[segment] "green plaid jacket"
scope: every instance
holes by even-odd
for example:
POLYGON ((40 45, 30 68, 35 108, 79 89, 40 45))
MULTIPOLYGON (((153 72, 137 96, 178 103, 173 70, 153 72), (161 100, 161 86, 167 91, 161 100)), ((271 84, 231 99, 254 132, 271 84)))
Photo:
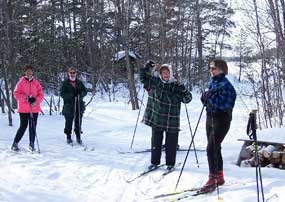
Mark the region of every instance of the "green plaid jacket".
POLYGON ((155 128, 156 130, 160 130, 168 132, 176 132, 180 130, 180 116, 181 102, 185 103, 189 103, 191 101, 192 97, 191 93, 187 90, 181 93, 181 83, 180 85, 176 82, 169 83, 165 83, 158 77, 152 77, 150 71, 146 68, 142 68, 140 74, 140 81, 144 84, 144 88, 149 89, 149 95, 147 105, 144 116, 142 122, 151 127, 155 128))

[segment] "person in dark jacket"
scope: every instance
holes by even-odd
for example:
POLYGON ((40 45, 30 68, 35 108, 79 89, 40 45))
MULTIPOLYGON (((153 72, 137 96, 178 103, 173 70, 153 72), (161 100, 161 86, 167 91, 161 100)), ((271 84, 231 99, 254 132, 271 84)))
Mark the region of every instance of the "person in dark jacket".
POLYGON ((236 91, 232 85, 226 77, 228 73, 228 68, 227 63, 223 60, 218 59, 214 59, 209 62, 209 65, 208 65, 212 80, 209 85, 209 89, 202 94, 201 99, 202 103, 206 108, 206 120, 207 148, 207 152, 209 171, 209 178, 201 190, 202 192, 209 191, 214 191, 216 187, 225 184, 223 169, 223 162, 221 150, 221 144, 227 133, 229 131, 232 118, 232 111, 235 103, 236 97, 236 91))
POLYGON ((148 169, 154 169, 160 164, 162 143, 163 139, 163 133, 165 133, 166 164, 168 171, 174 167, 176 160, 176 148, 178 140, 178 135, 180 128, 180 114, 181 102, 188 103, 191 101, 192 97, 191 93, 186 88, 183 84, 179 84, 173 76, 173 72, 171 66, 167 64, 162 65, 158 71, 160 76, 154 76, 151 74, 151 70, 155 64, 151 60, 141 70, 140 75, 140 79, 145 88, 149 89, 149 95, 147 105, 143 119, 144 123, 152 128, 151 149, 151 164, 148 169))
POLYGON ((76 141, 78 144, 82 144, 81 135, 82 116, 85 110, 85 104, 83 100, 84 96, 86 96, 87 92, 87 91, 83 83, 77 77, 77 72, 76 68, 72 67, 68 69, 68 78, 62 82, 62 84, 60 90, 60 95, 63 99, 64 103, 62 112, 65 118, 65 124, 64 133, 66 134, 67 138, 67 142, 68 144, 72 144, 73 142, 71 137, 73 120, 75 124, 74 131, 76 135, 76 141))

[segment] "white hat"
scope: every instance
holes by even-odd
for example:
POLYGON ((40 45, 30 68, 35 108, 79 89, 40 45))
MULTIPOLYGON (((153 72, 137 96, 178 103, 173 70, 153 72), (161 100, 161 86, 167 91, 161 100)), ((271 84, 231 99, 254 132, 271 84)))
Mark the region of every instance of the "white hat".
POLYGON ((172 66, 169 64, 165 64, 161 65, 161 66, 159 70, 159 73, 161 73, 161 71, 163 68, 167 68, 170 74, 170 77, 168 81, 164 81, 161 76, 161 74, 159 74, 160 79, 164 82, 166 83, 170 83, 178 81, 174 78, 173 70, 172 66))

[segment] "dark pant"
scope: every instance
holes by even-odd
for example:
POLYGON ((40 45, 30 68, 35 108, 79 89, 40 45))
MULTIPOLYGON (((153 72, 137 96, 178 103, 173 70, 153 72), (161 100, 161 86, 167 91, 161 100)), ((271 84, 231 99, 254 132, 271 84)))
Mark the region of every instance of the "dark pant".
POLYGON ((230 127, 231 119, 231 113, 229 112, 224 112, 226 113, 221 113, 217 114, 213 113, 207 113, 206 125, 207 139, 208 142, 207 147, 207 155, 208 159, 209 171, 210 173, 215 174, 219 171, 223 171, 223 162, 221 150, 221 144, 227 133, 230 127))
MULTIPOLYGON (((165 137, 166 135, 165 142, 166 161, 166 165, 175 165, 176 159, 176 148, 178 141, 178 132, 165 132, 165 137)), ((157 165, 161 164, 160 163, 161 155, 161 150, 163 138, 163 135, 164 131, 162 131, 156 130, 152 128, 151 150, 151 163, 157 165)))
POLYGON ((73 121, 75 121, 75 127, 74 130, 77 138, 80 139, 81 131, 82 118, 83 114, 81 112, 79 116, 78 110, 77 109, 75 115, 75 120, 74 119, 74 115, 72 116, 65 116, 65 124, 64 133, 68 136, 66 137, 71 138, 72 129, 73 121))
POLYGON ((18 130, 14 139, 14 142, 19 143, 24 134, 29 123, 29 137, 30 143, 34 143, 35 139, 36 129, 38 114, 39 113, 33 113, 33 118, 30 117, 30 113, 19 113, 20 119, 20 126, 18 130))

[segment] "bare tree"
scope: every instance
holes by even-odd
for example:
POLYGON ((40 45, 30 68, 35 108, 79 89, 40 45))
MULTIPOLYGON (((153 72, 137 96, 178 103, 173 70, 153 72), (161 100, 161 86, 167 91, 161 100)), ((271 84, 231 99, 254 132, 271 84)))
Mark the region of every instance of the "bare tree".
POLYGON ((127 0, 126 5, 124 5, 124 0, 123 0, 122 11, 127 14, 125 15, 124 16, 124 22, 125 20, 123 31, 124 40, 125 48, 125 56, 127 72, 128 80, 128 84, 130 95, 130 100, 132 105, 132 109, 135 110, 135 109, 139 109, 139 107, 136 89, 135 85, 134 72, 134 71, 130 64, 129 49, 129 27, 130 21, 129 23, 130 17, 130 11, 131 7, 130 4, 130 0, 127 0))

